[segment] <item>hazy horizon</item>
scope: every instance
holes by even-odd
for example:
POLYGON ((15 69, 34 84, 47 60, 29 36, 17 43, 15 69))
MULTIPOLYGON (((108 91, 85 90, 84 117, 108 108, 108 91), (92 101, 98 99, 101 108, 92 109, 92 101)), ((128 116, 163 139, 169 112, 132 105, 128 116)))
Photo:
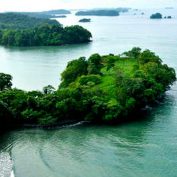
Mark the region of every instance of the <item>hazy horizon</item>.
POLYGON ((99 2, 94 0, 85 1, 81 0, 51 0, 53 1, 45 0, 0 0, 0 12, 11 11, 39 11, 55 9, 81 9, 102 8, 114 8, 119 7, 138 8, 142 8, 140 9, 147 8, 159 8, 172 7, 176 8, 177 6, 177 0, 168 0, 164 2, 164 0, 155 0, 157 1, 152 0, 146 1, 148 0, 104 0, 99 2))

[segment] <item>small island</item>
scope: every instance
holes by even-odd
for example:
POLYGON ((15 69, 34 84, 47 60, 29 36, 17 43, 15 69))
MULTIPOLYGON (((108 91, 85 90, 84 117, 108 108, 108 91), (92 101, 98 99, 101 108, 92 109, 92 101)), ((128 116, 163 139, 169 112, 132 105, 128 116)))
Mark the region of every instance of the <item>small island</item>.
POLYGON ((156 14, 152 14, 150 17, 150 19, 162 19, 162 14, 160 13, 154 13, 156 14))
POLYGON ((68 44, 73 44, 86 43, 91 41, 92 35, 89 31, 82 27, 77 25, 74 26, 64 27, 57 21, 55 20, 39 18, 31 17, 27 15, 20 14, 14 13, 3 13, 5 14, 0 14, 0 45, 7 46, 29 47, 30 46, 58 46, 68 44))
POLYGON ((164 19, 172 19, 172 16, 165 16, 164 19))
POLYGON ((31 126, 36 126, 47 127, 59 125, 64 122, 75 121, 88 121, 94 123, 117 123, 136 120, 137 113, 143 110, 147 105, 151 105, 163 96, 176 79, 175 70, 162 63, 162 60, 154 53, 149 50, 143 51, 139 48, 136 47, 131 50, 126 52, 121 55, 115 55, 111 54, 102 56, 98 54, 93 54, 87 60, 85 57, 81 57, 75 60, 69 62, 66 68, 61 75, 62 77, 60 87, 56 90, 50 85, 44 87, 42 92, 38 91, 33 91, 27 92, 16 88, 12 88, 12 76, 8 74, 0 73, 0 130, 9 128, 13 128, 26 125, 31 126))
POLYGON ((80 19, 79 22, 88 23, 86 22, 91 22, 91 19, 89 18, 82 18, 84 19, 80 19))
POLYGON ((79 11, 74 15, 79 16, 119 16, 119 14, 118 10, 88 10, 86 11, 79 11))
POLYGON ((66 18, 68 16, 64 15, 54 15, 53 18, 66 18))
POLYGON ((174 7, 165 7, 165 9, 172 10, 170 9, 174 9, 174 7))

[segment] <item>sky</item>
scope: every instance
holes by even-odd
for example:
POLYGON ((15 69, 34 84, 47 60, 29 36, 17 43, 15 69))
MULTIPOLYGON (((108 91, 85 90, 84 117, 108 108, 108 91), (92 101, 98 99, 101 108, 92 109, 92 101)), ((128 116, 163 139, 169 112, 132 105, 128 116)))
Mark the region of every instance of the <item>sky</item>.
POLYGON ((121 7, 142 8, 156 8, 173 7, 177 7, 177 0, 0 0, 0 10, 1 12, 8 11, 38 11, 56 9, 76 9, 95 8, 104 8, 121 7))

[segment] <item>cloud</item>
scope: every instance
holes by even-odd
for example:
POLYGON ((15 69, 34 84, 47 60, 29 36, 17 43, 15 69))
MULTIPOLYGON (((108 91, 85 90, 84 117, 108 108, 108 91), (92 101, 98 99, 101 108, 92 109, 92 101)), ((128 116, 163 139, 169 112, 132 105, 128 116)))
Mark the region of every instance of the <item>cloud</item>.
POLYGON ((152 8, 156 8, 168 6, 177 6, 177 0, 165 0, 167 1, 161 0, 0 0, 0 11, 36 11, 52 9, 58 9, 62 8, 71 9, 85 8, 104 7, 120 7, 120 6, 124 7, 143 8, 148 8, 146 7, 152 8))

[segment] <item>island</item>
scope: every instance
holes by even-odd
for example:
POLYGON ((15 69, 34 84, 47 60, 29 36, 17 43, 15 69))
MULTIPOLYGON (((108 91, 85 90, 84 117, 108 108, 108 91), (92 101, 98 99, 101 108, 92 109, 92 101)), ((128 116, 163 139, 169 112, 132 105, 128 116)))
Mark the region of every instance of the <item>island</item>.
POLYGON ((174 7, 165 7, 165 9, 172 10, 170 9, 174 9, 174 7))
POLYGON ((172 19, 172 16, 166 16, 163 18, 168 19, 172 19))
POLYGON ((63 15, 66 14, 64 15, 69 14, 70 14, 72 13, 68 10, 62 9, 56 9, 58 10, 53 10, 38 12, 40 13, 54 15, 60 15, 58 14, 63 15))
POLYGON ((60 9, 56 10, 45 11, 39 12, 16 12, 19 13, 33 17, 40 18, 49 18, 47 19, 51 18, 54 18, 56 16, 63 16, 63 17, 69 14, 70 14, 72 13, 68 10, 63 9, 60 9))
POLYGON ((7 46, 16 46, 20 47, 33 46, 58 46, 67 44, 71 44, 86 43, 91 41, 92 35, 89 31, 82 27, 77 25, 74 26, 64 27, 57 21, 55 20, 39 18, 31 17, 26 15, 14 13, 3 13, 5 14, 0 14, 0 45, 7 46))
MULTIPOLYGON (((57 10, 44 11, 38 12, 8 12, 9 14, 13 13, 15 15, 21 14, 24 15, 37 18, 42 18, 46 19, 55 18, 57 16, 61 17, 60 16, 62 17, 60 18, 64 17, 63 18, 67 15, 72 13, 68 10, 63 9, 59 9, 57 10)), ((8 14, 6 13, 0 13, 3 14, 8 14)))
MULTIPOLYGON (((126 13, 130 10, 132 9, 130 8, 118 7, 120 8, 116 8, 116 10, 120 13, 126 13)), ((114 9, 113 8, 113 10, 114 10, 114 9)))
POLYGON ((91 19, 89 18, 82 18, 84 19, 80 19, 79 22, 87 23, 85 22, 91 22, 91 19))
POLYGON ((143 111, 145 107, 151 105, 161 98, 165 96, 165 93, 176 80, 175 70, 167 66, 156 54, 149 50, 142 51, 140 48, 136 47, 131 50, 126 52, 121 55, 115 55, 111 54, 102 56, 98 54, 93 54, 87 60, 84 56, 69 62, 66 68, 61 75, 61 83, 56 91, 51 85, 49 85, 43 88, 43 91, 24 91, 16 88, 12 88, 12 76, 8 74, 0 73, 0 130, 9 128, 10 129, 26 125, 31 126, 37 125, 35 126, 47 127, 59 125, 64 122, 75 121, 85 121, 98 124, 116 124, 123 122, 136 120, 139 112, 143 111))
POLYGON ((154 13, 156 14, 152 14, 150 17, 150 19, 162 19, 162 14, 160 13, 154 13))
POLYGON ((87 10, 85 11, 79 11, 74 15, 79 16, 119 16, 119 12, 116 10, 87 10))
POLYGON ((56 15, 51 18, 66 18, 68 16, 64 15, 56 15))
POLYGON ((22 30, 25 29, 34 28, 38 26, 40 26, 44 24, 51 25, 58 25, 59 23, 58 21, 54 20, 47 19, 43 18, 30 17, 30 16, 19 13, 15 13, 11 12, 13 13, 0 13, 0 29, 2 30, 4 29, 9 30, 9 29, 13 30, 18 29, 22 30))

